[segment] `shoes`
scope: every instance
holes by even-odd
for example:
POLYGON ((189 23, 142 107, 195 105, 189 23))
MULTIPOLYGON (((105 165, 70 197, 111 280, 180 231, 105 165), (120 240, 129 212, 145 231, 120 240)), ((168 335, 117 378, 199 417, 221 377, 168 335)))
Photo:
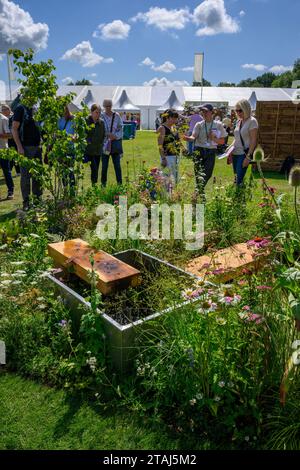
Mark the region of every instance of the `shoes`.
POLYGON ((14 194, 12 193, 8 193, 7 198, 7 200, 11 200, 14 199, 14 194))
POLYGON ((23 202, 23 211, 27 212, 28 211, 30 207, 28 202, 23 202))

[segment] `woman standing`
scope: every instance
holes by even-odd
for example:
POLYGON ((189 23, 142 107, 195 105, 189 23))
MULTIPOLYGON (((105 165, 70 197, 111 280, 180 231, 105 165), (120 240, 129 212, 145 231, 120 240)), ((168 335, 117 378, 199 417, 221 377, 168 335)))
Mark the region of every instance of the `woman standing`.
POLYGON ((245 174, 252 158, 253 153, 257 145, 258 123, 256 119, 251 116, 251 106, 248 100, 244 99, 236 103, 235 111, 238 118, 234 132, 235 139, 233 143, 232 160, 234 173, 236 174, 236 183, 238 186, 242 185, 245 174))
POLYGON ((158 135, 158 145, 161 158, 161 164, 164 168, 168 168, 171 176, 176 184, 178 181, 178 168, 180 149, 180 141, 178 133, 174 127, 176 125, 179 116, 177 112, 171 109, 166 111, 163 115, 163 122, 161 126, 157 129, 158 135))
POLYGON ((101 157, 103 154, 103 145, 105 137, 105 128, 103 120, 100 118, 101 114, 101 109, 99 105, 93 104, 91 107, 91 113, 87 120, 87 124, 91 127, 87 134, 86 160, 90 161, 91 169, 91 181, 93 185, 98 183, 98 175, 101 157))

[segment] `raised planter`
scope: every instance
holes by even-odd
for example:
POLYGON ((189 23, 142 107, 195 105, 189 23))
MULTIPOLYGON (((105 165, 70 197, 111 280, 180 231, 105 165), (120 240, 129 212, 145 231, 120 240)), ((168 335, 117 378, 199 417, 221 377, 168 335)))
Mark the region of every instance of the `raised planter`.
MULTIPOLYGON (((132 366, 136 351, 135 342, 136 336, 151 325, 151 321, 161 316, 169 313, 187 304, 191 303, 191 301, 184 301, 163 310, 155 313, 144 318, 125 325, 122 325, 102 311, 102 315, 106 337, 113 366, 119 372, 123 372, 127 370, 132 366)), ((194 279, 198 279, 198 277, 166 262, 138 250, 129 250, 113 255, 118 259, 137 269, 143 267, 150 271, 157 270, 161 267, 164 266, 181 276, 185 277, 192 287, 194 279)), ((79 326, 81 316, 83 312, 83 307, 90 309, 90 303, 85 301, 83 297, 69 287, 64 283, 57 279, 55 273, 54 275, 47 273, 45 277, 51 285, 55 287, 57 294, 61 296, 65 305, 70 309, 75 328, 79 326)))

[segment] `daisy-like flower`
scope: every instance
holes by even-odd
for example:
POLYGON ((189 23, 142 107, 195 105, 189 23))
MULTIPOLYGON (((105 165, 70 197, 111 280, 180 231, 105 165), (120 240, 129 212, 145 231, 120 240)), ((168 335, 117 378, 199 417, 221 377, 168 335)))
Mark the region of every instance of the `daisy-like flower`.
POLYGON ((221 381, 218 383, 219 387, 223 388, 225 386, 225 382, 223 381, 221 381))
POLYGON ((222 399, 218 396, 215 396, 214 399, 214 401, 218 402, 222 399))

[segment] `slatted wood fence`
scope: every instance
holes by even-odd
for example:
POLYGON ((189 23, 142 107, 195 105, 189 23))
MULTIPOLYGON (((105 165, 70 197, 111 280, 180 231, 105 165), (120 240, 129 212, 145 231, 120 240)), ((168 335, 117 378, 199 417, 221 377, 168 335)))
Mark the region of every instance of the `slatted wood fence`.
POLYGON ((270 155, 268 161, 263 164, 263 169, 273 171, 280 171, 282 164, 287 156, 293 156, 298 164, 300 161, 300 104, 295 104, 292 102, 280 101, 282 102, 257 102, 256 115, 259 125, 259 142, 263 148, 266 155, 270 155))

